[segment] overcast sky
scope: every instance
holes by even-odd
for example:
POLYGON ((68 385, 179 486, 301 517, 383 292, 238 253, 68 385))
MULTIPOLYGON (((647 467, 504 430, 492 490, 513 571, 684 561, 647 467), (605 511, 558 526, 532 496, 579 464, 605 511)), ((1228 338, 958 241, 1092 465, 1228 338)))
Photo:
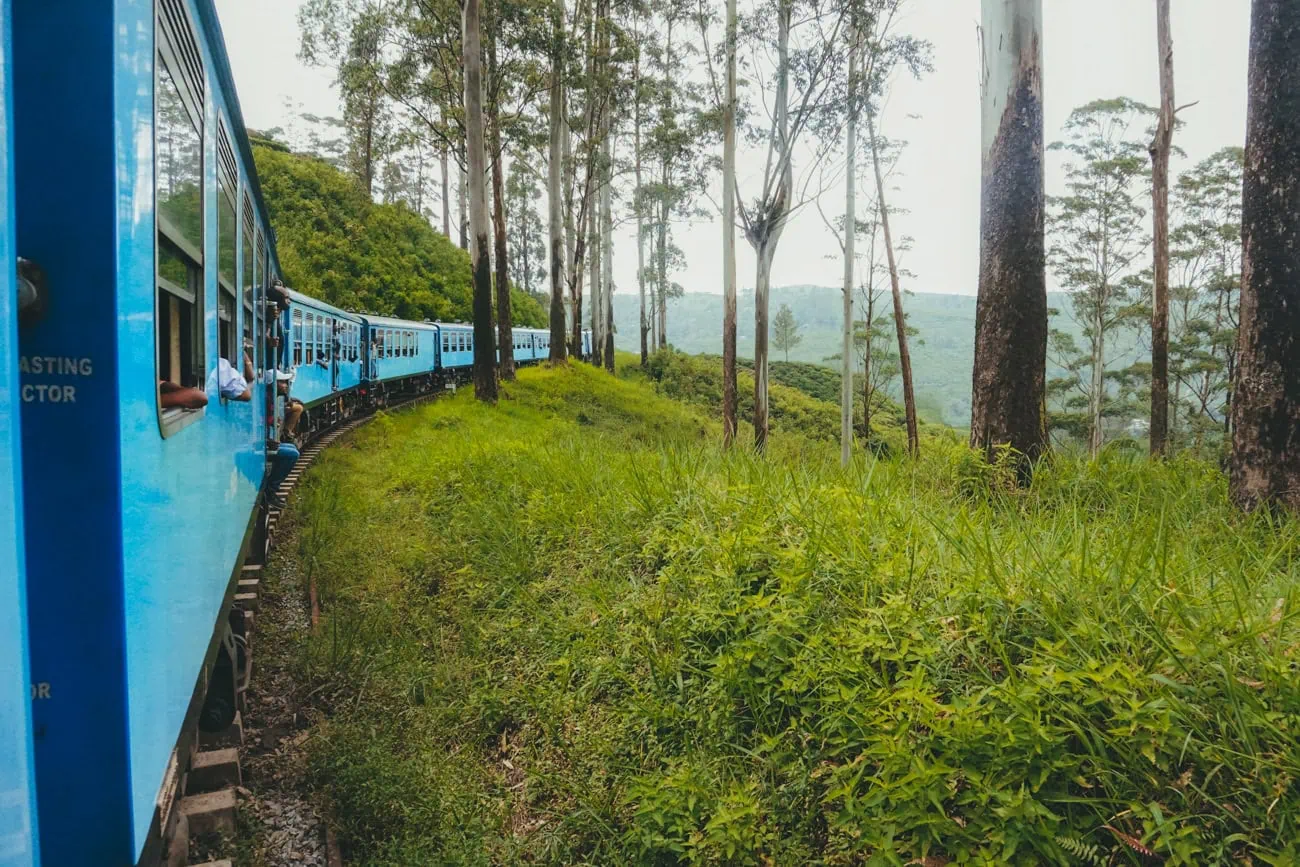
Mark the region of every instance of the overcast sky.
MULTIPOLYGON (((895 233, 911 235, 916 243, 905 264, 917 275, 909 287, 915 291, 975 293, 978 264, 980 126, 976 29, 980 0, 914 0, 902 28, 933 43, 935 71, 920 81, 898 80, 882 117, 880 133, 909 142, 894 180, 891 205, 910 212, 896 219, 895 233)), ((1094 99, 1124 95, 1153 104, 1158 102, 1154 3, 1149 0, 1044 0, 1044 103, 1047 141, 1055 139, 1071 109, 1094 99)), ((1177 102, 1197 104, 1179 115, 1186 124, 1174 142, 1188 154, 1173 164, 1175 173, 1226 145, 1244 145, 1249 0, 1172 0, 1177 102)), ((339 115, 339 103, 330 72, 306 68, 297 59, 297 0, 216 0, 246 123, 253 129, 284 125, 286 96, 310 113, 339 115)), ((841 283, 838 247, 814 209, 807 209, 787 228, 774 264, 774 285, 841 283)), ((716 221, 676 228, 677 243, 686 254, 687 269, 674 277, 690 291, 721 292, 720 223, 716 221)), ((615 282, 620 292, 635 291, 635 247, 632 233, 615 239, 615 282)), ((753 285, 753 255, 741 238, 738 249, 742 290, 753 285)), ((828 192, 824 205, 828 215, 842 212, 843 191, 828 192)), ((1048 161, 1048 193, 1060 191, 1060 165, 1048 161)), ((740 165, 743 193, 746 166, 740 165)))

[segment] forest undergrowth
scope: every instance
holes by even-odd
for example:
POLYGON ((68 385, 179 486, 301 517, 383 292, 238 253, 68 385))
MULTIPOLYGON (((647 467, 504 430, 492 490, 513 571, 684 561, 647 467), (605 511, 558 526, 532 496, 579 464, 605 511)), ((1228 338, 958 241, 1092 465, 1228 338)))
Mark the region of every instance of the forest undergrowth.
POLYGON ((929 432, 919 460, 862 453, 843 471, 834 445, 784 431, 766 456, 720 450, 718 425, 650 387, 576 363, 565 370, 525 369, 494 408, 460 395, 377 419, 325 453, 307 476, 294 505, 300 571, 321 586, 322 627, 296 650, 307 697, 329 713, 308 742, 312 778, 355 865, 510 864, 1294 864, 1300 852, 1300 636, 1296 524, 1233 510, 1217 466, 1178 457, 1160 465, 1118 450, 1091 461, 1062 455, 1041 464, 1028 491, 1006 485, 1003 470, 976 461, 955 436, 929 432))

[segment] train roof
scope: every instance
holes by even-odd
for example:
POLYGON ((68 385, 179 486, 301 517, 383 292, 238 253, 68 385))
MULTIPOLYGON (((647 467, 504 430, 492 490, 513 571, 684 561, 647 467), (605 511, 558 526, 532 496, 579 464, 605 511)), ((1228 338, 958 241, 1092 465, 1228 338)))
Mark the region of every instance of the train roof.
POLYGON ((313 297, 292 289, 285 289, 291 301, 301 305, 313 307, 335 315, 342 318, 359 321, 360 317, 356 314, 341 309, 313 297))
POLYGON ((380 316, 365 313, 356 315, 368 324, 387 327, 410 328, 433 330, 437 330, 437 324, 423 321, 404 320, 399 318, 380 316))

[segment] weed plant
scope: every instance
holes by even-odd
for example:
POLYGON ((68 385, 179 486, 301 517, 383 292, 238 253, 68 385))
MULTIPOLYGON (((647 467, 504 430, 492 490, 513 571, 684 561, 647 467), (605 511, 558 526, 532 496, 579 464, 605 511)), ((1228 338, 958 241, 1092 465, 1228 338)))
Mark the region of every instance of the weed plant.
POLYGON ((1294 524, 1235 513, 1214 465, 1176 458, 1160 465, 1118 450, 1091 461, 1063 454, 1039 466, 1031 489, 1018 490, 950 437, 928 436, 920 460, 861 454, 847 471, 827 444, 786 432, 765 457, 719 449, 717 425, 648 387, 582 366, 524 370, 495 408, 464 394, 378 420, 327 453, 308 476, 302 519, 313 529, 311 564, 325 595, 323 627, 301 650, 304 677, 330 715, 310 743, 312 776, 358 865, 490 864, 1294 864, 1300 848, 1297 532, 1294 524))

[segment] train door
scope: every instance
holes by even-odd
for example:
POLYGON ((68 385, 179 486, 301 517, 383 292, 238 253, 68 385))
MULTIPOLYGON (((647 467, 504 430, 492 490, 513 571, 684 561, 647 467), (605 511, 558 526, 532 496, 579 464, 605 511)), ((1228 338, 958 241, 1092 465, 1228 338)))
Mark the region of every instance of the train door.
POLYGON ((343 325, 337 318, 331 318, 332 327, 331 342, 331 389, 336 392, 339 388, 340 370, 340 353, 342 349, 340 331, 343 325))

